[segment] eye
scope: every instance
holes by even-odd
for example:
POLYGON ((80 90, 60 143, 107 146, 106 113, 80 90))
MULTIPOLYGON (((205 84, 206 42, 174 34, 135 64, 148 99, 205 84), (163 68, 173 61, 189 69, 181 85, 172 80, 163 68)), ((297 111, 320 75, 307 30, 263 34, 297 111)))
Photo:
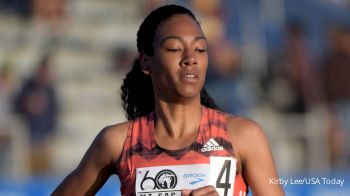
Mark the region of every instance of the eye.
POLYGON ((198 52, 202 53, 207 52, 207 49, 205 48, 195 48, 195 51, 198 52))
POLYGON ((182 50, 179 48, 167 48, 166 50, 170 52, 177 52, 182 50))

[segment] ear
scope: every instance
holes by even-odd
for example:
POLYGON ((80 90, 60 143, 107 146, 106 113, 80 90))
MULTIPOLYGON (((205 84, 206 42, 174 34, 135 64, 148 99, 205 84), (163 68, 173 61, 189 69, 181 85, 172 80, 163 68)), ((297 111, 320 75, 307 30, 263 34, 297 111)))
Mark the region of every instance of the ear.
POLYGON ((144 74, 149 75, 151 72, 151 57, 146 54, 143 52, 141 52, 139 57, 140 61, 141 69, 144 74))

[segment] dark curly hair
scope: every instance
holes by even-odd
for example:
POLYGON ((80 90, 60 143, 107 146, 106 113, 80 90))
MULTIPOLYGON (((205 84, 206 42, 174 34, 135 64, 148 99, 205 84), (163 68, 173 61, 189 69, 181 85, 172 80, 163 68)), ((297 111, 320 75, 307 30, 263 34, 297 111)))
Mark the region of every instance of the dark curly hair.
MULTIPOLYGON (((151 77, 142 72, 139 59, 135 59, 134 63, 131 71, 127 74, 121 87, 122 94, 121 92, 122 105, 126 112, 126 116, 128 120, 133 120, 137 118, 148 114, 154 110, 155 106, 153 87, 151 77)), ((137 44, 138 52, 143 52, 152 57, 154 53, 153 43, 157 28, 159 24, 174 15, 179 14, 186 14, 191 17, 199 24, 195 16, 190 10, 178 5, 167 5, 158 8, 152 12, 145 18, 140 27, 137 34, 137 44)), ((200 93, 202 105, 212 108, 217 109, 218 107, 214 101, 209 95, 203 87, 200 93)))

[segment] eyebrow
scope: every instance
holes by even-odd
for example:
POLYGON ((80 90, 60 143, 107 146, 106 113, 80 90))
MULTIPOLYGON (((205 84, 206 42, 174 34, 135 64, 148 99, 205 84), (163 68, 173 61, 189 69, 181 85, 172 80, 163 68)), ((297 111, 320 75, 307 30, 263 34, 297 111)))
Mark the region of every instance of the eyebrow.
MULTIPOLYGON (((178 40, 182 42, 184 42, 184 39, 180 36, 168 36, 164 38, 160 41, 160 45, 163 45, 165 41, 169 40, 170 39, 174 39, 178 40)), ((206 41, 206 37, 204 36, 196 36, 193 41, 195 41, 202 40, 202 39, 206 41)))

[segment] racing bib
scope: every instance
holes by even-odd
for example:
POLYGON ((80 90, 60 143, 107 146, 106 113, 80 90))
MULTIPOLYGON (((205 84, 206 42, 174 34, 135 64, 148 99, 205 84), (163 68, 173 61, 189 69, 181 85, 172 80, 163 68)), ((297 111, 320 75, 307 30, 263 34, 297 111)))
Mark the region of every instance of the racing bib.
POLYGON ((181 190, 186 189, 197 189, 209 185, 213 185, 221 196, 232 196, 233 194, 234 182, 236 170, 236 160, 230 157, 210 157, 210 164, 195 164, 181 165, 159 166, 139 168, 136 169, 136 182, 135 187, 136 191, 136 195, 141 196, 181 196, 181 190))
POLYGON ((210 185, 213 185, 216 189, 220 196, 233 196, 236 171, 236 162, 237 160, 231 157, 210 157, 210 185))

